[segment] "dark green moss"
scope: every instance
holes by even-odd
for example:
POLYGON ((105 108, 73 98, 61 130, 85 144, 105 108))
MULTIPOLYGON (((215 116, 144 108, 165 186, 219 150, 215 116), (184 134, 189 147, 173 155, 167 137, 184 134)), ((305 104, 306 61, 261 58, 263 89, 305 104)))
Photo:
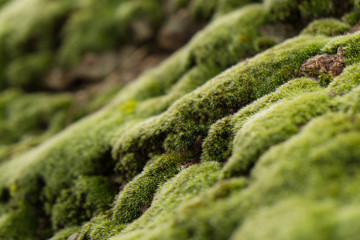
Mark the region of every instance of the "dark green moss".
POLYGON ((53 228, 57 230, 64 228, 64 227, 77 226, 109 208, 115 196, 115 189, 110 184, 108 179, 104 177, 84 177, 80 176, 74 183, 74 186, 70 189, 62 190, 51 212, 53 228))
POLYGON ((2 214, 0 221, 0 239, 16 240, 19 239, 30 240, 34 240, 38 239, 37 232, 38 224, 36 220, 36 215, 35 210, 28 206, 24 206, 19 209, 13 210, 8 213, 2 214))

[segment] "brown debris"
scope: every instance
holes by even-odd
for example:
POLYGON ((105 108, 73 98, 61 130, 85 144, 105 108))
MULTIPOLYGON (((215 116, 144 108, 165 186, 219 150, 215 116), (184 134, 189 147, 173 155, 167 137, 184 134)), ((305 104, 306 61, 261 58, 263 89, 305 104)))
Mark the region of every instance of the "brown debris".
POLYGON ((333 91, 331 91, 330 93, 329 91, 329 96, 333 98, 337 96, 339 94, 333 91))
POLYGON ((158 43, 160 48, 173 51, 178 49, 184 45, 191 38, 193 34, 201 28, 198 24, 194 23, 191 19, 189 11, 185 9, 182 9, 177 12, 170 16, 170 17, 160 30, 158 36, 158 43))
POLYGON ((151 40, 151 39, 154 35, 154 28, 153 24, 150 19, 137 19, 131 22, 131 28, 133 39, 133 41, 138 44, 141 44, 146 42, 147 41, 151 40))
POLYGON ((345 67, 345 61, 346 59, 343 53, 343 48, 341 47, 339 48, 338 49, 337 54, 331 55, 324 54, 322 55, 317 55, 307 60, 300 68, 300 72, 302 75, 317 79, 322 75, 325 74, 329 74, 333 76, 334 77, 340 75, 345 67))
POLYGON ((179 163, 179 167, 187 168, 191 166, 199 163, 200 161, 200 160, 196 158, 193 158, 185 162, 179 163))
POLYGON ((351 30, 345 33, 347 34, 352 34, 357 32, 360 31, 360 23, 357 24, 351 27, 353 28, 349 29, 351 30))
POLYGON ((90 53, 85 54, 80 63, 75 67, 71 69, 67 69, 55 68, 50 72, 45 81, 45 86, 49 89, 60 91, 68 90, 72 91, 82 89, 91 85, 107 82, 108 83, 125 84, 131 82, 142 73, 150 68, 155 66, 168 57, 170 53, 154 52, 148 47, 137 48, 132 46, 125 46, 120 51, 108 52, 102 54, 90 53))
POLYGON ((146 203, 148 204, 143 205, 140 210, 141 213, 143 213, 152 205, 150 203, 146 203))
POLYGON ((67 238, 67 240, 77 240, 80 235, 78 234, 80 233, 76 233, 67 238))

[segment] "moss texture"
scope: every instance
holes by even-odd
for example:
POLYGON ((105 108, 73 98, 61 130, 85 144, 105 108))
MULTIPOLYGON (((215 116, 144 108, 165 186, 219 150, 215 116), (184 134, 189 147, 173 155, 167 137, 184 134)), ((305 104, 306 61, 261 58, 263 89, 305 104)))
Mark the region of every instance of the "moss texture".
POLYGON ((30 89, 40 89, 47 71, 54 66, 72 66, 88 51, 100 52, 115 48, 134 40, 132 25, 134 20, 150 22, 149 28, 155 32, 166 17, 164 10, 170 7, 159 0, 113 1, 82 1, 14 0, 7 3, 0 2, 0 196, 0 239, 102 240, 149 239, 357 239, 360 232, 359 182, 360 136, 360 86, 359 32, 352 33, 351 14, 354 20, 359 10, 359 1, 314 0, 298 1, 280 0, 248 1, 215 0, 211 1, 169 1, 171 11, 187 10, 191 17, 207 25, 183 47, 155 68, 142 74, 132 83, 96 96, 74 116, 76 101, 71 93, 28 93, 30 89), (306 60, 321 54, 336 54, 340 48, 345 53, 345 67, 338 76, 329 76, 326 82, 302 76, 300 69, 306 60), (286 27, 299 35, 282 42, 268 31, 269 26, 286 27), (36 30, 40 25, 44 31, 36 30))

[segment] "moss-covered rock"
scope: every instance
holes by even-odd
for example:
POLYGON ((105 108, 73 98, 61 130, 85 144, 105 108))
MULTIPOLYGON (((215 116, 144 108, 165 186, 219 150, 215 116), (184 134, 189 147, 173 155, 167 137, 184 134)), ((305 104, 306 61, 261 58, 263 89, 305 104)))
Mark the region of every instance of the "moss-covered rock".
POLYGON ((335 19, 320 19, 322 20, 318 20, 314 21, 302 31, 302 34, 306 34, 317 35, 321 34, 327 36, 334 36, 341 35, 350 30, 350 25, 335 19))
POLYGON ((140 0, 57 2, 46 0, 12 0, 0 7, 0 65, 1 85, 0 115, 0 239, 76 239, 81 240, 122 239, 357 239, 359 220, 359 187, 360 99, 359 34, 350 29, 354 23, 340 21, 359 11, 359 1, 312 0, 300 1, 277 0, 253 1, 216 0, 212 1, 146 1, 140 0), (157 67, 144 73, 135 82, 93 96, 84 106, 79 106, 75 93, 28 93, 32 88, 40 90, 47 71, 54 66, 75 64, 86 51, 108 51, 134 40, 134 45, 152 44, 158 30, 172 12, 188 11, 196 23, 208 24, 183 47, 157 67), (342 70, 323 81, 315 76, 302 77, 304 63, 320 56, 333 56, 340 51, 343 62, 342 70), (287 34, 269 34, 269 25, 299 33, 297 37, 280 42, 287 34), (146 25, 148 32, 139 38, 137 27, 146 25), (43 31, 35 30, 42 25, 43 31))

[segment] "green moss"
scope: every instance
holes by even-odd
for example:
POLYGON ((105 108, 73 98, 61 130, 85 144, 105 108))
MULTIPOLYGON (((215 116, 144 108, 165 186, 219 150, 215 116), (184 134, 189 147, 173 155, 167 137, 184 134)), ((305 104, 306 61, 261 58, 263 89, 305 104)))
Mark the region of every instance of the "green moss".
MULTIPOLYGON (((298 53, 298 49, 293 53, 291 47, 287 49, 288 43, 274 48, 269 51, 264 53, 225 72, 206 84, 191 95, 189 95, 174 104, 169 110, 170 116, 167 114, 167 122, 170 126, 171 132, 169 132, 164 144, 166 149, 171 150, 182 151, 192 146, 198 136, 205 136, 207 131, 208 127, 218 119, 235 112, 239 108, 275 89, 279 85, 283 83, 288 79, 297 74, 295 64, 304 56, 298 53), (271 71, 274 66, 282 66, 276 71, 271 71), (286 60, 287 57, 292 59, 289 61, 286 60), (256 77, 261 75, 261 79, 256 77), (201 93, 206 91, 206 95, 201 93), (275 56, 283 56, 278 58, 275 56), (281 58, 286 55, 286 58, 281 58), (254 66, 261 66, 258 68, 254 66)), ((305 43, 304 39, 297 39, 298 44, 304 43, 304 55, 307 47, 308 51, 315 51, 316 46, 312 46, 305 43)))
POLYGON ((163 15, 160 3, 155 0, 140 0, 136 1, 109 1, 103 5, 101 5, 91 2, 82 6, 81 11, 72 14, 64 29, 64 42, 60 50, 59 61, 66 66, 76 64, 85 52, 89 51, 96 52, 117 48, 121 44, 127 43, 133 39, 129 35, 131 22, 137 19, 146 20, 156 26, 160 21, 163 15))
POLYGON ((213 162, 214 163, 204 163, 200 165, 193 166, 183 171, 169 181, 160 188, 155 196, 150 208, 145 212, 143 216, 131 224, 119 235, 112 239, 137 239, 147 237, 147 231, 165 224, 168 216, 174 216, 174 211, 182 202, 190 199, 201 193, 201 192, 215 184, 220 170, 219 165, 213 162), (137 229, 144 229, 141 231, 133 231, 137 229))
POLYGON ((272 47, 276 45, 277 43, 276 39, 275 39, 272 37, 265 36, 258 38, 255 42, 255 46, 253 47, 257 50, 255 51, 261 52, 267 50, 267 49, 272 47))
POLYGON ((200 20, 205 20, 210 19, 213 14, 214 14, 218 0, 207 0, 209 1, 203 0, 193 0, 195 1, 190 1, 190 6, 191 12, 195 19, 200 20))
MULTIPOLYGON (((59 232, 53 238, 64 239, 77 231, 80 239, 236 239, 249 236, 255 238, 328 238, 329 229, 336 227, 340 230, 332 235, 345 240, 357 233, 348 226, 356 225, 358 209, 350 205, 359 200, 357 191, 360 180, 357 167, 359 136, 359 91, 357 78, 357 34, 328 38, 318 31, 320 24, 312 29, 313 36, 306 34, 273 47, 274 41, 264 34, 264 25, 269 24, 269 12, 277 15, 272 19, 278 21, 293 19, 305 21, 325 15, 341 16, 342 12, 336 8, 335 1, 313 1, 291 2, 273 0, 260 4, 246 6, 222 17, 216 17, 221 5, 228 1, 214 1, 214 5, 205 5, 198 1, 199 16, 206 18, 215 17, 213 22, 193 38, 188 45, 176 53, 160 66, 143 74, 137 81, 121 89, 113 101, 97 112, 80 120, 39 146, 23 154, 14 154, 26 141, 23 133, 9 141, 4 152, 14 157, 0 163, 0 225, 5 227, 4 234, 18 240, 30 229, 25 238, 46 238, 51 235, 51 224, 59 232), (299 69, 305 60, 320 53, 335 53, 340 46, 346 47, 347 67, 341 75, 322 83, 299 77, 299 69), (111 205, 115 193, 112 188, 122 184, 115 202, 111 205), (219 179, 242 174, 244 178, 219 179), (264 231, 251 235, 260 225, 264 231), (20 210, 27 213, 14 220, 20 210), (225 167, 213 161, 224 162, 228 159, 225 167), (283 229, 284 223, 293 223, 290 227, 283 229), (294 209, 296 216, 289 214, 289 209, 294 209), (312 226, 316 218, 318 228, 312 226), (203 163, 199 164, 201 152, 203 163), (112 149, 114 158, 109 154, 112 149)), ((71 62, 87 50, 101 51, 116 45, 121 35, 133 20, 161 21, 161 3, 157 1, 110 1, 102 2, 85 0, 74 4, 66 24, 78 22, 72 26, 73 33, 65 29, 66 41, 81 28, 85 37, 83 46, 79 36, 70 41, 66 63, 71 62), (91 15, 103 4, 97 15, 91 15), (120 19, 124 25, 113 24, 120 19), (104 17, 101 21, 90 16, 104 17), (120 27, 111 35, 114 26, 120 27)), ((67 96, 61 101, 41 94, 17 100, 24 93, 6 92, 0 99, 1 118, 0 128, 6 136, 12 136, 7 129, 28 133, 33 141, 41 142, 63 127, 60 122, 66 118, 66 112, 72 100, 67 96), (53 102, 51 109, 43 109, 41 102, 53 102), (43 129, 43 118, 52 126, 43 129)), ((0 51, 8 58, 22 56, 22 52, 3 51, 2 45, 0 51)), ((329 28, 324 32, 332 34, 331 27, 342 29, 340 22, 327 21, 329 28)), ((51 50, 54 42, 50 40, 45 47, 30 53, 51 50)), ((243 3, 228 2, 229 6, 243 3)), ((26 0, 13 0, 20 4, 26 0)))
POLYGON ((65 16, 70 7, 71 2, 67 1, 55 2, 43 0, 30 1, 28 0, 17 0, 11 1, 2 8, 0 12, 0 58, 3 71, 7 76, 2 75, 0 81, 6 86, 7 84, 28 87, 35 87, 34 81, 40 82, 36 77, 40 78, 51 65, 52 55, 48 53, 53 49, 58 32, 53 31, 65 16), (25 58, 23 55, 27 55, 25 58))
POLYGON ((107 178, 103 177, 80 177, 74 181, 74 186, 70 189, 62 190, 51 212, 53 228, 57 230, 65 227, 76 226, 96 215, 108 209, 114 198, 115 193, 114 189, 110 184, 107 178))
POLYGON ((353 11, 353 12, 346 14, 342 17, 342 20, 349 24, 353 26, 354 25, 355 25, 359 22, 360 18, 360 11, 353 11))
POLYGON ((308 18, 326 16, 331 14, 335 12, 334 5, 334 1, 330 0, 307 0, 300 4, 299 8, 301 13, 303 17, 308 18))
MULTIPOLYGON (((180 98, 180 94, 185 94, 204 82, 209 77, 213 76, 228 65, 236 62, 239 58, 244 56, 252 47, 251 41, 245 44, 241 43, 237 38, 239 32, 246 31, 255 32, 255 29, 243 28, 239 27, 245 19, 252 18, 259 18, 259 14, 264 14, 263 9, 258 5, 253 5, 219 19, 200 33, 190 42, 189 46, 180 52, 176 57, 172 58, 168 64, 179 59, 181 53, 185 57, 193 56, 197 66, 193 68, 178 81, 165 97, 158 98, 159 102, 152 99, 139 106, 135 112, 139 112, 140 116, 144 116, 144 111, 138 111, 146 108, 150 108, 150 104, 155 105, 155 111, 161 110, 165 110, 171 103, 180 98), (228 53, 220 56, 208 56, 211 48, 220 55, 219 45, 231 50, 224 50, 228 53), (229 33, 234 39, 228 39, 229 33), (214 37, 208 39, 209 35, 214 37)), ((121 172, 128 171, 125 169, 142 169, 150 153, 161 153, 163 148, 162 144, 165 133, 172 129, 174 133, 182 129, 180 133, 176 134, 175 144, 182 142, 182 138, 187 140, 183 142, 184 147, 179 147, 183 149, 192 146, 199 134, 186 130, 188 124, 195 119, 189 116, 187 121, 180 120, 188 117, 184 115, 191 114, 193 101, 203 101, 196 96, 196 91, 181 100, 180 100, 165 112, 157 117, 142 122, 125 132, 122 132, 113 151, 115 157, 122 156, 122 159, 117 169, 121 172), (182 121, 181 125, 173 126, 174 124, 182 121), (129 163, 136 166, 128 166, 129 163)), ((219 102, 222 106, 214 106, 204 102, 209 101, 214 93, 210 93, 208 98, 204 100, 202 104, 212 107, 218 108, 218 111, 229 111, 224 108, 224 103, 219 102)), ((169 134, 165 143, 172 141, 173 135, 169 134)), ((257 24, 261 25, 263 19, 250 26, 256 28, 257 24)), ((221 84, 216 79, 220 79, 223 77, 218 77, 211 81, 221 84)), ((232 104, 231 108, 235 108, 235 103, 232 104)), ((203 109, 195 107, 198 111, 203 109)), ((205 86, 202 91, 207 91, 205 86)), ((166 69, 164 73, 168 73, 168 69, 166 69)), ((172 147, 167 149, 171 151, 172 147)), ((208 120, 213 121, 210 117, 208 120)))
POLYGON ((67 227, 69 228, 65 228, 58 232, 51 238, 49 239, 52 240, 66 240, 71 236, 74 234, 76 234, 79 230, 81 228, 77 227, 67 227))
POLYGON ((357 43, 360 37, 360 33, 359 32, 342 36, 340 36, 335 38, 326 45, 322 50, 323 53, 336 53, 336 52, 339 47, 343 47, 344 49, 344 54, 346 58, 345 62, 347 66, 357 62, 359 61, 359 47, 357 43))
POLYGON ((168 90, 166 95, 163 95, 158 97, 152 98, 141 103, 136 109, 136 114, 139 116, 150 116, 162 113, 173 103, 178 99, 200 86, 213 77, 220 73, 223 68, 214 66, 210 68, 205 63, 200 65, 196 66, 189 70, 168 90))
POLYGON ((315 117, 323 114, 328 110, 330 97, 326 92, 322 91, 307 94, 303 94, 293 100, 284 101, 274 105, 270 109, 266 109, 248 120, 237 134, 234 140, 234 151, 228 163, 224 166, 223 173, 223 177, 230 177, 239 174, 247 174, 255 163, 254 162, 264 152, 272 146, 284 141, 298 132, 304 124, 315 117))
POLYGON ((264 0, 264 5, 274 19, 277 20, 282 21, 292 19, 296 19, 298 13, 297 12, 297 7, 298 5, 296 1, 288 0, 264 0))
POLYGON ((179 164, 189 159, 189 157, 180 157, 173 153, 172 155, 156 157, 150 165, 144 168, 143 172, 126 185, 125 189, 120 194, 115 202, 114 215, 113 217, 116 222, 123 224, 127 224, 142 215, 144 210, 143 208, 151 204, 153 195, 158 187, 170 178, 174 176, 179 170, 179 164))
POLYGON ((332 238, 336 234, 334 230, 336 227, 335 219, 336 205, 330 202, 319 203, 310 201, 305 201, 302 199, 291 199, 279 203, 269 208, 265 207, 259 211, 259 213, 249 218, 244 225, 236 231, 230 239, 250 239, 255 240, 260 239, 264 239, 264 237, 269 237, 273 239, 310 239, 323 240, 332 238), (261 231, 256 230, 258 226, 262 226, 261 231), (274 219, 271 221, 268 219, 274 219), (288 226, 285 228, 282 226, 288 226))
POLYGON ((41 82, 45 75, 49 70, 52 64, 52 59, 53 57, 51 53, 47 52, 42 52, 44 53, 32 54, 15 60, 10 63, 7 69, 6 74, 9 85, 15 87, 19 87, 27 89, 37 89, 41 87, 41 82))
POLYGON ((272 15, 274 20, 279 21, 296 21, 302 20, 306 22, 313 19, 330 16, 340 16, 350 10, 352 6, 352 1, 347 0, 345 1, 321 0, 306 0, 302 1, 282 0, 265 0, 264 4, 267 9, 272 15))
POLYGON ((345 68, 341 75, 335 78, 330 84, 328 88, 330 92, 333 92, 340 95, 346 93, 350 92, 352 89, 358 86, 360 82, 359 79, 358 70, 360 67, 359 63, 351 65, 345 68))
POLYGON ((347 24, 336 19, 332 19, 328 18, 330 19, 325 19, 317 20, 308 25, 302 32, 301 34, 306 34, 317 35, 321 34, 327 36, 334 36, 341 35, 350 30, 351 26, 347 24))
POLYGON ((222 16, 223 15, 227 13, 242 7, 247 5, 247 4, 259 2, 256 0, 218 0, 218 3, 215 16, 214 17, 222 16))
POLYGON ((266 14, 262 6, 254 4, 241 9, 219 19, 211 25, 202 31, 201 35, 197 36, 192 43, 194 45, 192 54, 198 64, 203 63, 211 65, 227 67, 238 61, 241 56, 245 56, 254 53, 254 50, 252 44, 259 35, 258 28, 266 22, 266 14), (225 51, 227 54, 223 54, 225 51))
MULTIPOLYGON (((195 91, 179 100, 160 116, 148 120, 129 130, 126 134, 122 134, 115 148, 119 154, 124 156, 129 152, 135 153, 138 151, 142 153, 142 158, 146 157, 143 152, 147 149, 148 153, 155 151, 162 151, 161 141, 164 141, 164 146, 167 151, 183 151, 193 147, 199 136, 205 136, 208 129, 215 121, 227 115, 235 112, 239 108, 247 104, 253 100, 273 90, 288 79, 297 74, 297 70, 305 59, 307 54, 311 55, 315 53, 319 48, 317 44, 321 44, 322 39, 320 38, 318 43, 311 45, 313 41, 306 41, 307 37, 300 38, 284 44, 256 57, 248 62, 244 62, 233 68, 225 72, 195 91), (291 47, 295 41, 297 46, 292 49, 291 47), (298 49, 302 49, 304 54, 299 54, 298 49), (272 68, 282 66, 273 72, 272 68), (261 75, 261 79, 256 77, 261 75), (163 138, 166 133, 166 139, 163 138)), ((127 168, 125 163, 122 168, 127 168)), ((137 162, 145 161, 139 159, 137 162)))
MULTIPOLYGON (((7 136, 1 139, 0 143, 5 144, 15 143, 23 138, 39 135, 48 131, 48 133, 54 134, 65 126, 66 122, 65 117, 73 100, 71 96, 66 94, 52 96, 48 94, 42 94, 27 94, 15 99, 3 106, 2 112, 3 114, 2 118, 1 131, 7 132, 0 135, 7 136)), ((8 98, 5 94, 4 101, 8 98)))
POLYGON ((262 239, 267 236, 285 239, 290 237, 319 236, 319 239, 327 239, 327 233, 336 226, 342 231, 334 233, 340 236, 351 236, 355 232, 346 226, 351 219, 355 221, 356 211, 353 215, 348 213, 355 210, 347 204, 342 197, 346 199, 356 192, 355 187, 358 182, 358 176, 353 173, 359 170, 347 164, 356 163, 358 152, 353 150, 359 139, 358 119, 350 115, 336 113, 317 118, 309 123, 302 132, 284 143, 274 147, 263 156, 252 174, 253 178, 246 188, 236 187, 231 189, 229 194, 219 198, 206 198, 202 195, 192 201, 185 203, 177 209, 175 216, 167 219, 167 223, 147 231, 145 236, 135 231, 126 238, 119 235, 118 239, 131 239, 132 235, 140 239, 187 239, 191 237, 195 239, 223 239, 230 238, 232 234, 234 240, 242 236, 254 236, 254 239, 262 239), (260 223, 266 235, 254 233, 254 229, 258 229, 260 223), (333 210, 338 209, 341 202, 346 207, 333 214, 333 210), (284 229, 284 221, 294 223, 284 229), (342 191, 344 184, 352 182, 351 185, 342 191), (289 214, 289 208, 300 214, 289 214), (327 179, 328 186, 324 186, 323 180, 327 179), (316 227, 310 223, 317 220, 316 227), (324 201, 325 196, 332 200, 324 201), (339 157, 346 162, 338 161, 339 157), (336 161, 336 166, 330 163, 336 161), (344 140, 344 145, 339 143, 344 140), (319 230, 318 226, 322 226, 319 230))
POLYGON ((253 103, 243 108, 235 114, 224 118, 212 125, 208 133, 208 135, 203 144, 202 161, 216 161, 225 162, 230 157, 232 150, 233 140, 236 134, 242 127, 249 117, 265 108, 266 108, 283 99, 290 99, 307 92, 311 92, 319 90, 319 84, 311 79, 305 78, 299 78, 290 81, 280 87, 274 92, 259 99, 253 103))
POLYGON ((113 221, 110 217, 111 213, 109 213, 105 215, 100 215, 92 219, 81 228, 81 231, 79 235, 79 240, 91 239, 95 240, 100 239, 108 239, 120 233, 126 226, 125 224, 119 224, 115 221, 113 221))
POLYGON ((38 239, 36 231, 37 229, 37 222, 35 221, 36 217, 35 209, 31 209, 31 207, 22 207, 24 208, 13 210, 7 214, 3 214, 0 218, 0 239, 17 240, 17 239, 32 240, 38 239))

